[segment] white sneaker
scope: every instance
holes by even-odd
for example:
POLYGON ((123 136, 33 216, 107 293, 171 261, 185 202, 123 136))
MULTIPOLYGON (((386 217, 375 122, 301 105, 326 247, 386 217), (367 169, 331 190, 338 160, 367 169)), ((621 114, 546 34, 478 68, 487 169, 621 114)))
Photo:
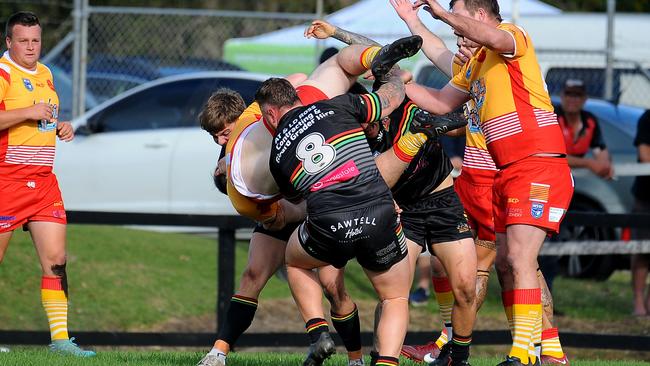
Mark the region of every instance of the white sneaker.
POLYGON ((363 359, 362 358, 360 359, 348 360, 348 366, 365 366, 363 359))
POLYGON ((219 353, 216 355, 208 353, 207 355, 203 357, 199 363, 198 362, 197 366, 225 366, 226 364, 226 355, 222 353, 219 353))
POLYGON ((0 346, 0 353, 3 353, 10 352, 10 349, 6 347, 0 346))

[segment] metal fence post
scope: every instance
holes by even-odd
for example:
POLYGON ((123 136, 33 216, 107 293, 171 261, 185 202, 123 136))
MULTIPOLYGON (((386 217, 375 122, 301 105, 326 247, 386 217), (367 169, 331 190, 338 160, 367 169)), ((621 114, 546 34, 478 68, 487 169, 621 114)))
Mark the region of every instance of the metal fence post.
POLYGON ((235 229, 220 227, 218 235, 218 257, 217 266, 218 278, 217 301, 217 334, 224 322, 224 319, 230 299, 234 291, 235 254, 235 229))
POLYGON ((614 96, 613 89, 614 81, 613 83, 614 75, 613 65, 614 61, 614 20, 616 9, 616 0, 607 0, 607 24, 606 47, 606 64, 605 73, 604 100, 612 101, 614 96))
POLYGON ((87 20, 88 16, 88 0, 74 0, 74 4, 73 17, 74 21, 73 30, 74 37, 72 66, 73 90, 72 117, 75 118, 82 114, 85 110, 86 65, 87 61, 87 44, 88 24, 87 20))
POLYGON ((89 5, 88 0, 81 0, 81 11, 80 34, 80 46, 79 71, 78 105, 77 116, 81 115, 85 112, 86 90, 86 69, 88 58, 88 11, 89 5))
POLYGON ((74 36, 72 66, 72 82, 73 86, 72 105, 72 117, 74 118, 78 116, 80 101, 79 87, 81 48, 81 12, 82 14, 81 6, 82 0, 74 0, 74 8, 72 13, 73 19, 73 32, 74 36))

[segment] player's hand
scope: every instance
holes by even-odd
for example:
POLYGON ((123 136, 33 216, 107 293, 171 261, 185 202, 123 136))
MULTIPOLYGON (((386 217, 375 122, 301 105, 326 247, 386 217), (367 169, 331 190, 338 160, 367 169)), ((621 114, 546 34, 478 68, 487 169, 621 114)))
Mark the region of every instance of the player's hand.
POLYGON ((68 142, 73 140, 74 138, 74 130, 71 124, 72 123, 65 121, 67 122, 57 122, 56 131, 56 133, 60 140, 63 141, 68 142))
POLYGON ((445 13, 447 11, 435 0, 418 0, 413 4, 413 8, 416 9, 420 7, 423 7, 425 11, 429 12, 434 18, 439 19, 441 14, 445 13))
POLYGON ((390 0, 390 2, 400 18, 406 23, 408 23, 412 21, 417 20, 417 13, 419 8, 414 8, 414 4, 409 0, 390 0))
POLYGON ((25 115, 26 119, 33 120, 46 120, 50 122, 54 122, 53 115, 53 106, 47 103, 37 103, 29 107, 25 108, 25 115))
POLYGON ((396 76, 397 75, 400 77, 404 84, 406 84, 412 81, 413 75, 410 71, 402 69, 400 69, 396 72, 396 76))
POLYGON ((471 51, 467 47, 463 46, 461 46, 457 51, 454 56, 454 63, 458 64, 458 65, 462 66, 469 61, 469 59, 473 56, 471 51))
POLYGON ((396 213, 399 215, 401 214, 403 210, 401 209, 395 200, 393 200, 394 204, 394 208, 396 213))
POLYGON ((321 20, 314 20, 310 26, 305 30, 304 35, 306 38, 310 38, 325 39, 331 37, 335 33, 336 27, 325 21, 321 20))
POLYGON ((602 178, 606 179, 610 179, 613 174, 613 170, 610 163, 606 161, 595 159, 589 159, 589 162, 587 166, 593 173, 602 178))
POLYGON ((214 174, 215 178, 217 176, 226 174, 226 162, 225 157, 219 160, 215 169, 214 174))
POLYGON ((278 231, 285 227, 287 222, 286 219, 283 206, 279 204, 276 211, 275 216, 262 223, 263 227, 267 230, 274 231, 278 231))

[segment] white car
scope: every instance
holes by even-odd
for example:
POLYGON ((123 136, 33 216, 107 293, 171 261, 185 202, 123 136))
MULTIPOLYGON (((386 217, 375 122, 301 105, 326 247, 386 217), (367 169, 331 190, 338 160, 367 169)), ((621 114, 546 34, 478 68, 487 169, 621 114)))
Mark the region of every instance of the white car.
POLYGON ((186 74, 164 78, 144 84, 106 101, 72 122, 76 135, 71 143, 58 142, 54 170, 57 175, 67 210, 157 213, 229 215, 236 214, 227 197, 215 188, 212 176, 220 151, 210 135, 200 128, 197 117, 211 93, 221 87, 227 87, 241 93, 246 103, 252 102, 254 94, 262 81, 270 76, 237 71, 215 71, 186 74))

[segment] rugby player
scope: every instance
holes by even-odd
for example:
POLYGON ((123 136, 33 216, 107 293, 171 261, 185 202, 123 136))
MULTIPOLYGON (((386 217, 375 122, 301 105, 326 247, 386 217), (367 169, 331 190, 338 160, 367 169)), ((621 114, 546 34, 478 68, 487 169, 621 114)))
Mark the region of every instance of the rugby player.
POLYGON ((541 343, 542 323, 541 289, 537 272, 537 256, 546 235, 557 232, 573 192, 572 181, 558 124, 540 72, 530 37, 519 27, 501 22, 497 0, 491 0, 466 2, 461 0, 451 1, 452 12, 448 12, 434 0, 417 1, 414 7, 425 6, 430 13, 453 27, 456 34, 479 45, 473 56, 447 86, 440 90, 415 85, 407 86, 407 94, 423 108, 434 113, 445 113, 470 100, 469 114, 480 126, 485 135, 487 148, 498 169, 493 189, 495 229, 497 236, 497 270, 504 294, 504 305, 513 325, 513 345, 503 365, 519 365, 537 362, 537 356, 529 345, 541 343))
MULTIPOLYGON (((239 213, 258 221, 250 246, 248 264, 241 281, 240 288, 231 301, 224 326, 212 350, 199 365, 222 365, 230 348, 251 323, 257 306, 257 297, 268 279, 284 263, 284 246, 297 221, 305 217, 298 206, 292 205, 285 200, 280 200, 279 192, 268 169, 259 168, 268 165, 271 141, 267 124, 260 120, 259 106, 255 102, 245 110, 243 100, 234 92, 220 91, 211 97, 200 117, 202 127, 211 134, 217 143, 226 143, 227 191, 232 203, 239 213), (293 226, 285 224, 294 222, 293 226)), ((366 70, 381 47, 356 46, 345 49, 319 66, 306 80, 295 75, 290 78, 299 85, 296 92, 304 102, 308 103, 341 93, 351 86, 357 76, 366 70)), ((362 364, 358 311, 343 287, 343 272, 329 268, 318 271, 332 307, 332 320, 348 351, 350 365, 362 364)), ((394 57, 395 51, 404 57, 416 52, 418 48, 412 48, 409 54, 402 54, 399 42, 397 49, 385 48, 383 60, 393 64, 400 59, 394 57)))
MULTIPOLYGON (((372 364, 396 364, 408 321, 408 305, 407 300, 410 275, 406 245, 388 187, 381 177, 359 123, 368 123, 385 116, 397 107, 403 96, 403 83, 398 75, 389 74, 385 83, 376 93, 360 95, 347 94, 328 100, 304 106, 291 86, 283 79, 270 79, 263 83, 256 95, 265 119, 276 131, 272 147, 270 166, 274 177, 285 197, 295 202, 306 199, 308 218, 292 235, 287 246, 286 258, 289 283, 296 302, 305 322, 312 345, 304 365, 319 365, 335 351, 322 310, 320 283, 311 269, 331 264, 342 269, 348 260, 356 257, 373 284, 383 304, 383 312, 377 329, 379 357, 372 364)), ((412 157, 417 151, 401 151, 398 145, 397 154, 412 157)))
MULTIPOLYGON (((454 309, 454 320, 458 329, 455 356, 456 362, 461 363, 467 360, 469 353, 469 342, 476 312, 474 306, 474 289, 476 281, 476 256, 472 239, 472 235, 463 211, 463 207, 453 189, 452 166, 437 139, 429 139, 424 145, 401 176, 383 177, 392 190, 394 199, 401 209, 400 217, 406 238, 418 244, 413 248, 409 246, 410 263, 414 266, 417 256, 422 251, 428 249, 445 262, 446 266, 452 274, 452 286, 447 282, 448 292, 454 290, 457 300, 454 309)), ((421 113, 415 104, 407 99, 397 109, 379 123, 374 123, 364 126, 373 154, 378 155, 390 149, 409 128, 416 114, 421 113)), ((367 38, 360 38, 348 32, 323 21, 314 21, 312 25, 314 37, 321 39, 333 37, 346 43, 353 42, 367 42, 367 38)), ((454 296, 452 295, 448 313, 451 317, 454 296)))
POLYGON ((52 73, 48 67, 40 63, 42 29, 38 18, 34 13, 22 11, 9 16, 6 26, 6 45, 8 49, 0 59, 0 263, 3 258, 14 230, 21 227, 29 231, 40 261, 42 271, 41 284, 41 301, 48 319, 51 338, 50 350, 74 356, 87 357, 96 356, 94 351, 80 349, 68 335, 68 286, 66 270, 66 213, 56 177, 52 170, 57 136, 61 141, 71 141, 75 136, 70 122, 58 121, 59 100, 54 86, 52 73))

